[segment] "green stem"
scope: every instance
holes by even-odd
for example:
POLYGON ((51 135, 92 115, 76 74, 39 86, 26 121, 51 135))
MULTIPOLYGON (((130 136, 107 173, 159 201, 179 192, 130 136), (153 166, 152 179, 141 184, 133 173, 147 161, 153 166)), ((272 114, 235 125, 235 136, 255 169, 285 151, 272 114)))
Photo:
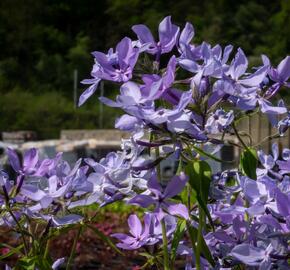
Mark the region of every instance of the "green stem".
POLYGON ((233 122, 232 126, 235 133, 237 137, 240 142, 244 147, 246 149, 248 149, 248 147, 244 142, 238 132, 234 123, 233 122))
POLYGON ((21 235, 21 236, 24 246, 25 255, 28 255, 28 249, 29 251, 28 245, 25 238, 22 227, 21 226, 17 219, 13 213, 13 211, 11 210, 9 205, 7 204, 6 206, 8 210, 8 211, 12 217, 17 226, 19 231, 21 235))
POLYGON ((191 226, 192 226, 188 221, 187 223, 187 230, 189 233, 189 237, 192 245, 192 249, 193 249, 195 256, 196 254, 196 237, 194 232, 191 226))
POLYGON ((254 145, 254 147, 258 147, 258 146, 263 144, 263 143, 267 141, 271 141, 273 139, 277 139, 281 137, 279 133, 275 133, 277 134, 273 134, 264 138, 258 143, 254 145))
POLYGON ((204 221, 204 215, 203 211, 200 206, 199 209, 199 223, 198 227, 197 242, 197 246, 195 254, 196 254, 196 269, 199 270, 201 269, 200 261, 201 249, 202 236, 202 232, 204 221))
POLYGON ((73 260, 75 254, 77 243, 81 234, 82 230, 82 226, 81 224, 78 230, 77 234, 74 240, 70 255, 70 256, 67 263, 66 270, 69 270, 73 260))
POLYGON ((51 242, 50 235, 51 231, 49 228, 48 237, 49 237, 46 243, 46 245, 44 255, 44 259, 46 259, 48 255, 50 244, 50 240, 51 242))
POLYGON ((163 244, 164 260, 164 270, 170 270, 169 256, 168 249, 168 244, 166 232, 166 227, 164 219, 161 220, 162 230, 163 244))
MULTIPOLYGON (((157 176, 159 181, 161 181, 161 171, 160 164, 159 162, 156 168, 157 170, 157 176)), ((160 154, 159 147, 155 147, 156 158, 157 160, 160 156, 160 154)))
MULTIPOLYGON (((168 249, 168 242, 166 232, 166 227, 164 219, 161 220, 162 232, 163 243, 164 261, 164 270, 170 270, 170 265, 168 249)), ((161 173, 160 162, 157 166, 157 176, 159 181, 161 181, 161 173)), ((155 147, 155 152, 157 160, 158 159, 160 155, 159 146, 155 147)))

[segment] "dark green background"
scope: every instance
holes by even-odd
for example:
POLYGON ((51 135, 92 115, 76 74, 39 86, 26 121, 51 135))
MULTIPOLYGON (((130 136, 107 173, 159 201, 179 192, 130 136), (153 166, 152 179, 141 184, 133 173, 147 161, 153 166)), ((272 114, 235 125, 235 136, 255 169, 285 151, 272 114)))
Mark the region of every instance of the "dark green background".
MULTIPOLYGON (((231 44, 242 47, 252 63, 260 61, 259 55, 263 53, 270 56, 272 63, 276 64, 290 52, 290 1, 286 0, 269 1, 205 0, 125 0, 0 0, 0 131, 27 129, 37 130, 40 138, 57 137, 60 129, 75 128, 99 128, 99 105, 96 95, 80 109, 75 110, 73 106, 73 70, 77 69, 79 73, 79 80, 90 77, 89 73, 93 62, 90 52, 96 50, 105 50, 114 45, 125 35, 134 38, 134 34, 130 30, 132 25, 138 23, 145 23, 155 32, 163 16, 172 15, 173 22, 183 27, 186 21, 190 21, 195 27, 196 35, 194 41, 198 43, 204 40, 213 44, 219 43, 222 45, 231 44)), ((114 117, 120 112, 104 107, 105 117, 103 127, 113 127, 114 117)), ((116 90, 116 86, 109 84, 105 84, 105 95, 110 96, 116 90)), ((79 94, 85 89, 79 84, 79 94)))

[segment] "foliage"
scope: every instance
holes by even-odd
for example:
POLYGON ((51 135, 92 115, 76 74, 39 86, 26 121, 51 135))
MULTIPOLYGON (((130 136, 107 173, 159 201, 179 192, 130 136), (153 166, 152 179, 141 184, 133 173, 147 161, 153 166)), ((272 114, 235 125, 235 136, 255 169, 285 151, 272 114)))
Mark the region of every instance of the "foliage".
MULTIPOLYGON (((118 84, 121 91, 114 97, 100 97, 100 101, 109 107, 120 109, 124 113, 115 122, 115 127, 131 134, 130 139, 122 140, 121 151, 111 152, 99 161, 90 158, 80 159, 71 168, 59 152, 53 159, 41 159, 36 149, 28 149, 21 159, 12 148, 6 148, 9 162, 15 173, 13 177, 0 169, 0 223, 19 235, 22 245, 12 248, 2 259, 15 253, 20 253, 13 269, 56 269, 65 262, 67 270, 72 267, 79 240, 85 229, 92 231, 116 252, 123 254, 119 249, 136 250, 147 260, 141 268, 154 267, 170 270, 176 268, 176 259, 183 258, 185 269, 221 269, 230 268, 289 269, 290 199, 290 149, 284 148, 281 156, 278 144, 273 143, 271 155, 243 140, 246 135, 236 128, 237 123, 242 117, 260 112, 267 116, 276 133, 263 140, 269 140, 283 136, 290 126, 290 112, 282 99, 275 105, 277 93, 290 87, 290 56, 286 56, 276 67, 265 54, 257 66, 250 68, 248 59, 241 47, 236 50, 230 44, 224 47, 218 44, 213 46, 205 41, 198 45, 191 42, 195 35, 193 25, 187 22, 182 29, 170 21, 172 16, 167 16, 159 23, 157 40, 146 25, 134 25, 131 30, 136 34, 138 41, 125 37, 112 49, 105 53, 96 50, 93 54, 95 62, 89 79, 83 80, 88 86, 79 99, 80 106, 94 95, 101 83, 106 82, 118 84), (138 215, 131 213, 128 218, 129 233, 117 232, 110 235, 119 241, 116 245, 100 227, 92 224, 102 209, 119 201, 142 208, 138 215), (239 167, 224 171, 213 171, 207 160, 211 159, 221 162, 215 155, 226 142, 240 150, 239 167), (66 233, 72 229, 77 229, 69 256, 54 260, 51 256, 50 241, 57 235, 66 233), (160 164, 170 158, 179 166, 170 180, 166 179, 160 164), (237 141, 225 141, 226 135, 234 135, 237 141), (139 67, 138 60, 147 59, 139 67)), ((120 211, 124 207, 120 203, 115 210, 120 211)))
MULTIPOLYGON (((59 138, 59 133, 61 129, 93 129, 99 126, 99 105, 88 104, 88 108, 75 109, 73 103, 66 98, 61 93, 55 92, 46 92, 41 95, 36 95, 30 92, 26 92, 19 90, 15 90, 6 93, 1 96, 0 103, 0 125, 1 129, 6 131, 29 130, 35 130, 38 134, 39 138, 59 138)), ((104 113, 103 128, 111 128, 118 113, 109 108, 104 108, 104 113)))
MULTIPOLYGON (((84 78, 89 71, 92 61, 89 52, 93 50, 103 50, 110 47, 120 40, 124 35, 132 36, 129 30, 132 24, 144 23, 151 27, 155 26, 164 16, 171 14, 175 22, 180 25, 186 20, 192 22, 200 33, 195 42, 205 41, 213 43, 218 42, 223 45, 231 42, 235 46, 244 48, 252 64, 258 61, 255 55, 263 53, 268 54, 272 59, 273 63, 277 63, 290 50, 289 15, 290 2, 286 0, 272 1, 261 1, 257 0, 245 1, 221 0, 214 1, 206 0, 182 0, 178 1, 146 0, 132 0, 128 1, 114 0, 97 1, 89 0, 56 1, 42 0, 35 1, 3 0, 0 3, 0 90, 1 96, 17 89, 22 92, 28 91, 39 96, 49 92, 58 92, 65 98, 71 101, 73 96, 73 73, 76 68, 80 78, 84 78)), ((13 124, 15 129, 36 129, 28 117, 13 124)), ((58 131, 53 124, 48 123, 46 132, 41 131, 41 137, 55 137, 58 131)), ((63 119, 63 124, 72 128, 77 128, 81 125, 74 121, 63 119)), ((4 118, 10 118, 9 113, 1 107, 0 111, 4 118)), ((27 114, 33 114, 29 106, 22 109, 27 114)), ((90 127, 94 126, 94 121, 86 119, 86 123, 90 127)), ((3 131, 8 129, 7 124, 0 127, 3 131)), ((107 93, 111 94, 112 90, 106 86, 107 93)))

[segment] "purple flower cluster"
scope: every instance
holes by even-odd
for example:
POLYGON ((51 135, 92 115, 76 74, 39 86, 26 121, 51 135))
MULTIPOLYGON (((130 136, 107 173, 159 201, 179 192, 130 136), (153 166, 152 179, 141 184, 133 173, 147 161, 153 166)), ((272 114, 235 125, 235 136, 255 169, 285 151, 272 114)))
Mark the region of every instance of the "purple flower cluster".
POLYGON ((11 165, 18 176, 12 181, 7 173, 0 171, 0 182, 1 224, 15 227, 31 220, 45 220, 49 226, 57 227, 87 222, 78 210, 95 203, 101 208, 120 200, 146 209, 142 222, 135 213, 128 217, 129 234, 117 233, 111 235, 119 240, 118 247, 129 250, 141 249, 148 260, 145 266, 162 265, 166 270, 174 269, 175 256, 186 256, 185 269, 235 269, 241 265, 254 269, 289 269, 290 203, 290 149, 284 149, 280 158, 277 144, 273 144, 273 154, 269 155, 246 144, 236 128, 236 122, 248 113, 260 112, 266 115, 282 137, 290 125, 288 110, 281 99, 275 107, 271 100, 279 90, 290 86, 290 56, 283 59, 277 67, 272 67, 269 59, 263 55, 260 66, 249 69, 249 63, 241 47, 234 54, 232 44, 223 48, 219 45, 212 46, 205 42, 198 44, 190 43, 195 35, 193 26, 188 22, 181 32, 168 15, 160 24, 157 40, 145 25, 136 25, 132 28, 138 39, 133 41, 126 37, 118 43, 115 50, 111 49, 107 53, 93 52, 95 63, 91 72, 92 78, 82 82, 91 86, 80 96, 79 105, 83 104, 96 90, 100 81, 112 81, 120 84, 120 92, 114 100, 101 96, 100 101, 108 106, 122 109, 125 113, 115 121, 115 127, 131 133, 130 139, 122 141, 121 151, 110 153, 99 161, 88 158, 77 162, 72 169, 59 153, 55 158, 41 160, 36 149, 27 150, 21 162, 14 150, 7 151, 11 165), (206 159, 220 160, 213 155, 220 149, 225 133, 235 134, 239 142, 232 144, 242 150, 240 165, 236 170, 213 173, 206 159), (179 165, 170 181, 165 182, 159 164, 170 159, 179 165), (137 62, 147 53, 150 65, 140 74, 137 62), (214 149, 211 153, 207 152, 208 145, 214 149))
POLYGON ((37 149, 31 149, 25 152, 23 157, 23 161, 21 162, 16 152, 9 148, 7 154, 9 158, 10 164, 17 175, 16 180, 12 180, 3 170, 1 173, 1 184, 3 191, 3 196, 0 197, 0 201, 5 213, 1 217, 1 223, 10 226, 15 226, 15 220, 12 215, 12 211, 17 218, 21 219, 25 216, 32 218, 50 221, 51 226, 60 226, 81 221, 82 217, 76 214, 68 214, 62 215, 68 211, 63 211, 71 201, 71 198, 81 192, 86 192, 91 189, 90 184, 85 176, 88 166, 81 166, 81 159, 77 162, 74 168, 71 168, 67 162, 63 160, 60 153, 54 159, 40 159, 37 149))
MULTIPOLYGON (((212 184, 212 197, 218 201, 209 205, 212 217, 217 226, 215 231, 206 234, 205 239, 213 253, 218 259, 220 264, 229 267, 233 267, 237 262, 241 262, 246 265, 259 267, 259 269, 288 269, 287 259, 289 259, 289 243, 290 223, 289 221, 290 177, 283 171, 283 167, 289 158, 285 156, 283 161, 278 159, 278 147, 275 143, 273 146, 273 156, 264 154, 263 151, 259 151, 259 159, 263 168, 257 169, 257 179, 255 180, 236 172, 224 172, 214 176, 215 179, 212 184), (233 184, 228 184, 231 179, 233 184)), ((284 152, 290 151, 285 149, 284 152)))
MULTIPOLYGON (((93 53, 96 62, 92 72, 94 79, 84 81, 93 85, 80 97, 80 105, 89 97, 87 93, 93 94, 100 79, 124 83, 115 102, 104 97, 99 99, 108 106, 121 108, 127 113, 116 121, 116 128, 133 132, 142 128, 149 128, 155 131, 160 129, 174 135, 182 134, 197 140, 205 140, 208 134, 215 134, 228 128, 235 117, 233 111, 228 111, 229 106, 235 110, 245 111, 258 109, 268 115, 274 125, 278 126, 278 116, 288 111, 282 102, 277 106, 272 105, 269 99, 282 87, 289 87, 290 67, 289 56, 282 60, 276 69, 272 67, 268 58, 263 56, 261 66, 254 68, 252 74, 248 70, 248 61, 242 49, 238 49, 231 61, 230 57, 233 50, 233 45, 228 45, 223 49, 219 44, 213 47, 205 42, 199 45, 194 45, 190 43, 194 35, 194 28, 189 22, 182 31, 175 25, 171 23, 171 18, 167 17, 159 24, 159 42, 155 41, 149 29, 144 25, 136 25, 132 27, 139 40, 133 41, 125 37, 117 46, 115 55, 111 49, 107 55, 97 52, 93 53), (154 55, 152 63, 153 67, 153 74, 142 74, 140 81, 134 74, 134 67, 138 58, 142 57, 145 52, 154 55), (172 55, 167 66, 163 69, 159 68, 162 62, 161 56, 175 51, 173 47, 177 48, 178 55, 172 55), (182 73, 183 78, 176 79, 182 73), (125 63, 122 69, 120 63, 125 63), (121 75, 123 70, 127 75, 121 75), (185 87, 189 91, 182 91, 185 87), (120 75, 115 75, 116 71, 120 75)), ((287 119, 279 123, 280 130, 285 130, 285 124, 288 128, 287 119)))

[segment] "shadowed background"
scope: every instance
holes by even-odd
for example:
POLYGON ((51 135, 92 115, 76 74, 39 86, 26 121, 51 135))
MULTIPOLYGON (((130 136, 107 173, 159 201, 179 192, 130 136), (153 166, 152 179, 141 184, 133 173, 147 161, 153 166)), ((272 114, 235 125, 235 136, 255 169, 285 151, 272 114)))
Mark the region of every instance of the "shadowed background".
MULTIPOLYGON (((259 55, 263 53, 269 56, 274 65, 290 52, 290 0, 241 1, 231 0, 169 0, 165 1, 155 0, 100 0, 0 0, 0 131, 33 130, 37 132, 39 139, 58 138, 60 129, 76 129, 113 128, 114 120, 119 112, 110 108, 104 107, 104 120, 100 122, 100 105, 97 99, 99 92, 93 97, 81 108, 74 109, 73 96, 74 73, 76 69, 78 74, 77 81, 88 78, 93 61, 90 52, 96 50, 106 51, 126 35, 134 39, 134 34, 130 29, 133 24, 145 23, 156 33, 159 22, 167 15, 172 15, 172 21, 182 27, 188 20, 194 25, 196 34, 194 40, 197 44, 204 40, 210 43, 225 45, 231 43, 237 48, 241 45, 252 64, 260 61, 259 55)), ((105 84, 104 90, 106 96, 112 96, 117 90, 117 86, 110 84, 105 84)), ((85 89, 79 84, 77 96, 85 89)))

